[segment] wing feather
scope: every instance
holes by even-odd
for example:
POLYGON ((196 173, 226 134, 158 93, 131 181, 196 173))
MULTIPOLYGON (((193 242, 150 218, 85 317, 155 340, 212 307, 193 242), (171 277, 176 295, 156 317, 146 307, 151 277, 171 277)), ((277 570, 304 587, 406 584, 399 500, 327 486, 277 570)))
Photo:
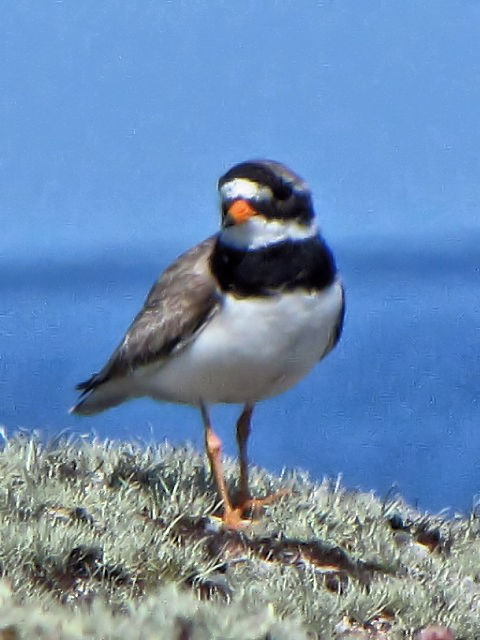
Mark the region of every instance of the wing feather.
POLYGON ((166 269, 150 291, 143 307, 134 320, 123 339, 101 371, 76 387, 84 396, 97 387, 113 378, 125 376, 138 367, 166 357, 184 348, 218 310, 220 302, 220 297, 216 282, 212 277, 209 267, 209 261, 217 236, 212 236, 182 255, 166 269))

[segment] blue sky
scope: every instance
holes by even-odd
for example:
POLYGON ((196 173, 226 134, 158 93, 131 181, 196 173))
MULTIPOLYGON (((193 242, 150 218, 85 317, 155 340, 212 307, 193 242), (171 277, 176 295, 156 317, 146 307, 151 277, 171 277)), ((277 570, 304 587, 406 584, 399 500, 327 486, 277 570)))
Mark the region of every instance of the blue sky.
MULTIPOLYGON (((64 411, 73 400, 72 385, 98 368, 121 337, 157 274, 182 250, 217 230, 216 178, 234 163, 253 157, 268 157, 287 163, 311 184, 322 229, 335 251, 347 281, 349 305, 344 343, 299 391, 273 401, 260 417, 263 424, 281 419, 297 428, 310 412, 321 416, 323 441, 330 447, 338 437, 354 448, 349 431, 360 430, 365 451, 377 437, 373 458, 366 458, 350 481, 383 490, 408 475, 402 443, 408 440, 418 468, 426 464, 433 446, 444 438, 451 458, 463 458, 478 415, 478 376, 473 369, 479 341, 478 264, 474 257, 480 236, 480 130, 478 112, 480 101, 480 3, 473 1, 328 1, 204 2, 18 1, 3 5, 0 29, 0 264, 4 311, 0 318, 0 376, 5 396, 0 423, 54 429, 75 425, 64 411), (381 447, 400 452, 391 475, 373 472, 381 447), (439 425, 439 439, 417 443, 420 414, 439 425), (439 407, 417 392, 424 376, 440 400, 439 407), (379 385, 391 380, 385 404, 379 385), (394 344, 403 329, 407 344, 394 344), (447 407, 440 402, 456 391, 447 407), (323 388, 330 401, 321 401, 323 388)), ((94 419, 91 425, 102 433, 128 435, 128 425, 166 420, 165 436, 176 437, 178 421, 186 425, 181 438, 194 437, 197 419, 173 407, 160 409, 139 403, 94 419)), ((352 466, 352 459, 320 460, 317 468, 298 441, 291 464, 336 473, 352 466)), ((429 504, 466 503, 475 486, 456 478, 449 493, 438 494, 429 504)), ((261 464, 280 467, 289 443, 285 435, 275 452, 275 464, 257 448, 252 457, 261 464)), ((428 502, 436 488, 432 470, 426 495, 422 478, 416 478, 408 496, 428 502)))
POLYGON ((31 256, 69 251, 73 246, 84 252, 105 251, 105 236, 110 245, 148 242, 152 235, 176 234, 179 224, 192 240, 216 228, 215 178, 234 162, 259 155, 285 160, 309 180, 316 192, 321 218, 330 235, 408 234, 448 227, 453 236, 460 229, 477 227, 480 132, 477 111, 480 98, 478 29, 480 14, 479 2, 355 2, 223 2, 19 2, 2 8, 0 132, 3 144, 0 180, 2 210, 7 218, 5 254, 17 256, 18 240, 28 245, 31 256))

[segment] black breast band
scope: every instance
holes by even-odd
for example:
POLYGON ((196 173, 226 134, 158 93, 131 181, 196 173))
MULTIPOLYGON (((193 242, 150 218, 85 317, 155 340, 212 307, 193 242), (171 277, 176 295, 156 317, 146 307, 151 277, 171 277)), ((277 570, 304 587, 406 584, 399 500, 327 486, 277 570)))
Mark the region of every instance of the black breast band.
POLYGON ((321 236, 315 236, 302 240, 288 240, 265 247, 254 249, 240 249, 227 244, 219 237, 211 257, 211 269, 223 291, 233 293, 241 297, 250 296, 266 296, 285 291, 291 291, 298 288, 317 291, 327 288, 333 281, 337 272, 333 255, 321 236))

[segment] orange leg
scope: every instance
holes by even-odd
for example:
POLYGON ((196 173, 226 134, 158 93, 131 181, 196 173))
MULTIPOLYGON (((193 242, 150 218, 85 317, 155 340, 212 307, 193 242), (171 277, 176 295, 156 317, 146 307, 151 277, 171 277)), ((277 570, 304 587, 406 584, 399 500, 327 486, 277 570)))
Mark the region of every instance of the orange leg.
POLYGON ((264 505, 268 504, 289 492, 281 492, 259 499, 251 498, 248 483, 248 472, 247 443, 250 431, 250 422, 253 410, 253 405, 246 404, 242 413, 237 422, 237 440, 239 449, 240 471, 240 490, 234 507, 229 496, 225 480, 221 455, 221 441, 212 428, 207 408, 202 402, 200 406, 204 426, 206 450, 210 465, 211 471, 221 499, 223 503, 224 510, 222 518, 223 524, 227 527, 236 529, 252 522, 244 517, 244 513, 250 511, 254 512, 264 505))
POLYGON ((235 502, 237 511, 242 515, 250 512, 252 517, 265 505, 270 504, 281 497, 289 494, 289 490, 282 490, 261 498, 252 498, 249 488, 248 477, 248 467, 247 446, 248 438, 250 434, 250 424, 254 406, 247 403, 244 407, 242 413, 237 422, 237 440, 239 452, 240 482, 240 488, 235 502))
POLYGON ((215 433, 212 428, 209 415, 206 406, 202 403, 200 407, 204 424, 205 444, 206 450, 210 465, 212 475, 217 486, 218 491, 223 502, 225 513, 232 511, 233 509, 229 496, 224 476, 223 467, 221 457, 221 448, 222 444, 220 439, 215 433))
POLYGON ((248 438, 250 434, 250 426, 254 405, 246 404, 237 422, 236 434, 239 453, 240 481, 240 488, 237 499, 240 506, 244 505, 251 500, 251 495, 249 490, 248 477, 248 463, 247 448, 248 438))
POLYGON ((200 406, 204 425, 206 453, 209 459, 211 471, 219 493, 223 503, 224 511, 222 519, 225 526, 236 529, 242 526, 245 522, 242 518, 242 510, 234 507, 231 502, 225 480, 221 455, 221 440, 215 433, 212 428, 208 412, 206 406, 202 403, 200 406))

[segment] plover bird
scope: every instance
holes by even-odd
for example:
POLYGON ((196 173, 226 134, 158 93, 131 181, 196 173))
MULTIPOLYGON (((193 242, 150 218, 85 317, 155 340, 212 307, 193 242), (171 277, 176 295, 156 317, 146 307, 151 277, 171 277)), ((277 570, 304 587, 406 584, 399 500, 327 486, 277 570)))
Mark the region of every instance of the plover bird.
POLYGON ((260 160, 237 164, 221 177, 218 183, 221 207, 221 228, 219 232, 186 252, 168 267, 153 286, 144 305, 104 368, 77 387, 83 394, 70 412, 81 415, 92 415, 139 396, 196 406, 200 409, 204 427, 206 450, 214 479, 223 503, 223 522, 230 527, 239 526, 248 509, 262 501, 251 497, 248 484, 247 444, 253 407, 258 401, 281 393, 294 385, 334 348, 341 334, 344 314, 344 291, 333 257, 316 224, 310 189, 300 177, 279 162, 260 160), (232 502, 228 493, 221 460, 221 442, 212 428, 207 407, 214 403, 238 403, 244 406, 236 427, 240 473, 238 497, 232 502))

